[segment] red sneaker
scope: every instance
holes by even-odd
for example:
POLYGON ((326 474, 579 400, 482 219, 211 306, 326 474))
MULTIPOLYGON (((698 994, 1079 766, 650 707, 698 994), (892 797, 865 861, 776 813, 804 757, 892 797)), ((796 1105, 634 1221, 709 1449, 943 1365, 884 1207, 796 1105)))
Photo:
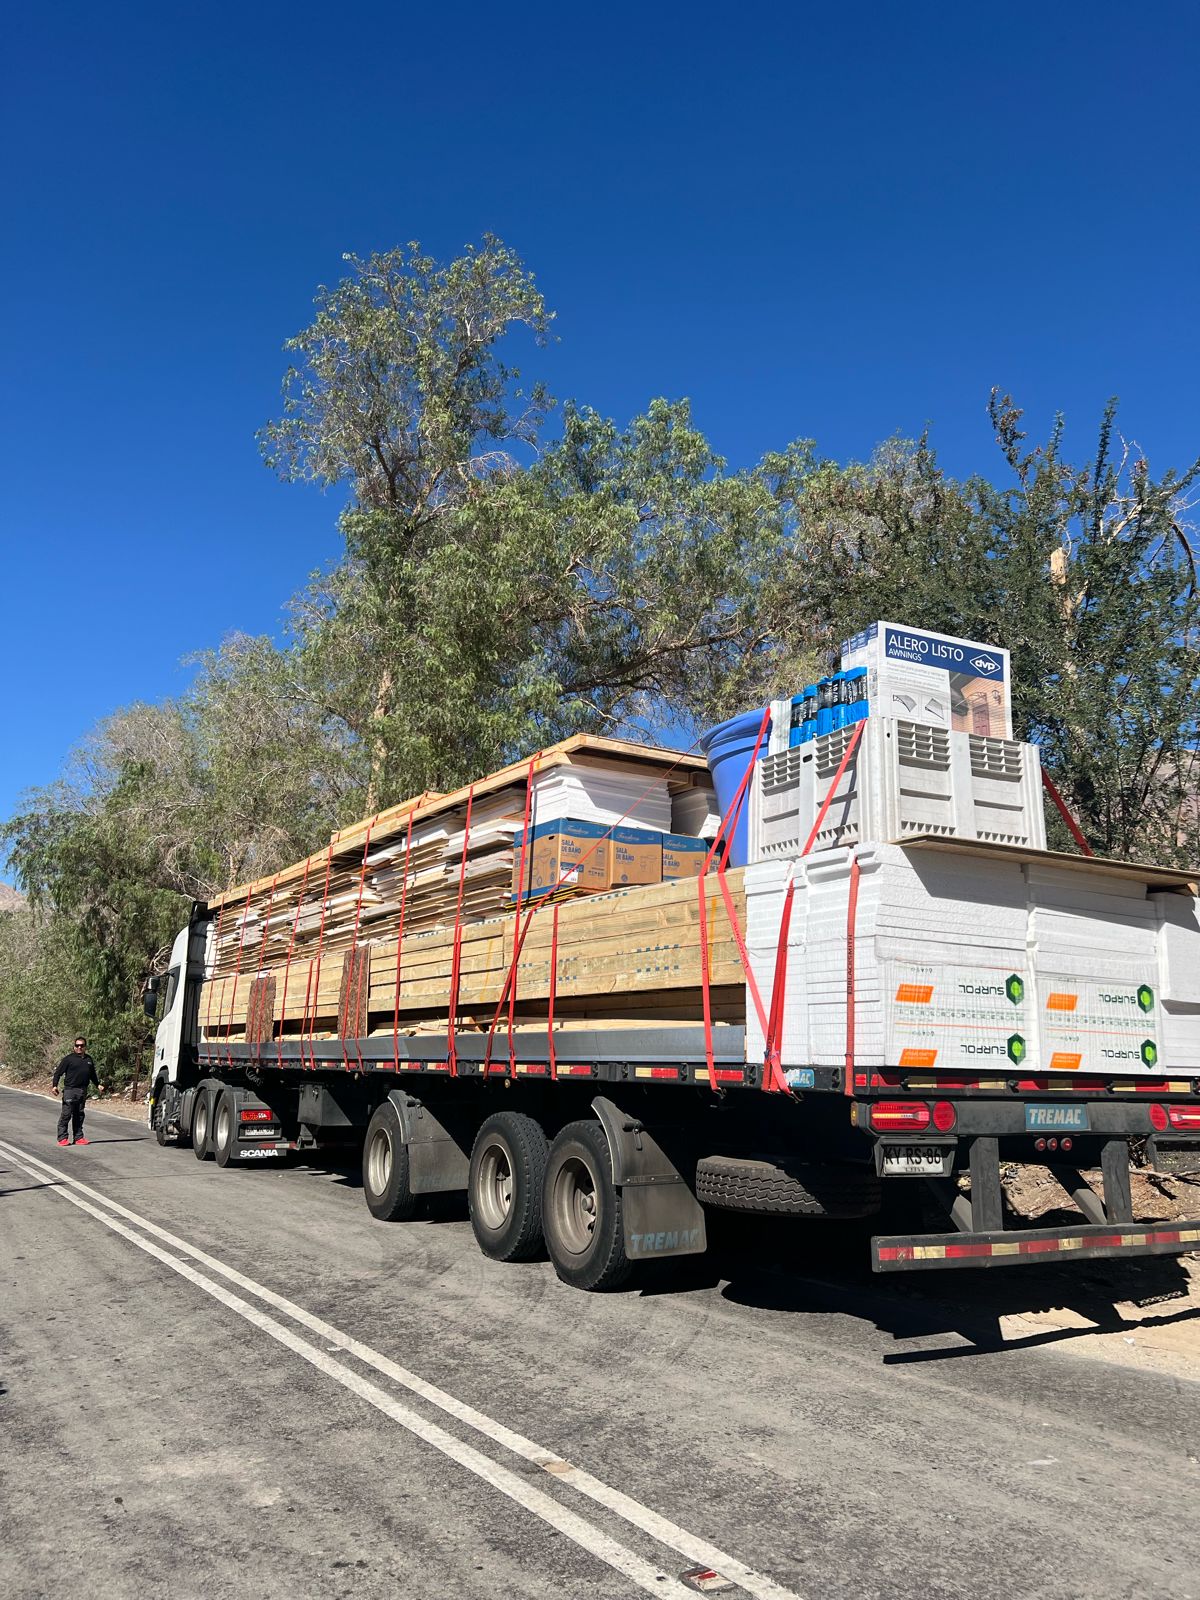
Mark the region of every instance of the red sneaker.
POLYGON ((87 1145, 90 1141, 84 1137, 80 1137, 73 1142, 78 1145, 87 1145))
POLYGON ((69 1146, 69 1140, 65 1138, 61 1138, 56 1142, 61 1146, 69 1146))

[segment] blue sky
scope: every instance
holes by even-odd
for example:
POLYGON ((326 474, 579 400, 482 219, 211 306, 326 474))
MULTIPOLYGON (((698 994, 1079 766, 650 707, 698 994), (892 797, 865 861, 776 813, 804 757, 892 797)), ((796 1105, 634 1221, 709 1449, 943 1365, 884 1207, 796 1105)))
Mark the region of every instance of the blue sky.
POLYGON ((800 435, 841 459, 927 424, 950 471, 999 470, 984 411, 993 382, 1017 394, 1036 432, 1065 410, 1072 447, 1085 449, 1106 396, 1120 394, 1123 424, 1161 468, 1199 452, 1195 73, 1200 15, 1192 4, 1009 4, 520 6, 290 5, 24 7, 8 21, 0 112, 7 155, 0 288, 6 380, 0 393, 0 548, 5 582, 0 641, 0 817, 25 787, 52 779, 71 744, 117 705, 179 691, 187 680, 179 659, 235 630, 272 631, 285 597, 337 552, 334 499, 276 482, 258 460, 253 433, 277 408, 283 340, 308 320, 314 286, 340 275, 340 257, 416 238, 443 257, 491 229, 526 256, 557 315, 558 344, 527 362, 552 388, 625 420, 655 395, 688 396, 715 445, 736 465, 800 435))

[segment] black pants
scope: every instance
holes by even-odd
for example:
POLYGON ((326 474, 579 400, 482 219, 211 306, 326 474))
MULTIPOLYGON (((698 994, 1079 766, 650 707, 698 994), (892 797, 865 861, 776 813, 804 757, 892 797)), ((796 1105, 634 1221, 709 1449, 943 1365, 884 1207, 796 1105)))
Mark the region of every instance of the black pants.
POLYGON ((82 1136, 85 1116, 84 1108, 87 1095, 86 1089, 63 1089, 62 1094, 62 1105, 58 1123, 58 1140, 67 1138, 68 1126, 71 1126, 73 1139, 78 1139, 82 1136))

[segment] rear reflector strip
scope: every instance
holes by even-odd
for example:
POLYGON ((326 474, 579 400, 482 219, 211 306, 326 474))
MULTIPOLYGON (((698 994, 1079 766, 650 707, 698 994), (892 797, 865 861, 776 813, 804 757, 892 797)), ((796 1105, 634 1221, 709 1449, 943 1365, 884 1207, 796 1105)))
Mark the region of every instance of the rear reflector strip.
POLYGON ((1011 1264, 1069 1256, 1076 1258, 1129 1254, 1168 1254, 1192 1251, 1200 1247, 1200 1221, 1191 1221, 1172 1227, 1144 1226, 1090 1226, 1074 1230, 1029 1230, 1010 1234, 930 1235, 923 1238, 880 1237, 872 1241, 874 1271, 881 1271, 972 1265, 981 1266, 1011 1264))

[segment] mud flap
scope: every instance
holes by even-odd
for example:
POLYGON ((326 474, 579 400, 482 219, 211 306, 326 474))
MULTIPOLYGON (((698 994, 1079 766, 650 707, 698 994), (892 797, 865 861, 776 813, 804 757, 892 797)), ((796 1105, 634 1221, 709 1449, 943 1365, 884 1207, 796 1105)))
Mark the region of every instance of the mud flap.
POLYGON ((703 1253, 707 1248, 704 1211, 669 1153, 638 1118, 626 1114, 606 1097, 596 1097, 591 1105, 605 1132, 611 1154, 613 1185, 620 1190, 626 1252, 631 1260, 703 1253))
MULTIPOLYGON (((456 1131, 457 1118, 450 1114, 449 1126, 424 1102, 403 1090, 393 1090, 388 1097, 398 1114, 409 1159, 409 1187, 414 1194, 466 1191, 470 1164, 471 1135, 467 1121, 456 1131)), ((446 1108, 439 1106, 439 1112, 446 1113, 446 1108)))

